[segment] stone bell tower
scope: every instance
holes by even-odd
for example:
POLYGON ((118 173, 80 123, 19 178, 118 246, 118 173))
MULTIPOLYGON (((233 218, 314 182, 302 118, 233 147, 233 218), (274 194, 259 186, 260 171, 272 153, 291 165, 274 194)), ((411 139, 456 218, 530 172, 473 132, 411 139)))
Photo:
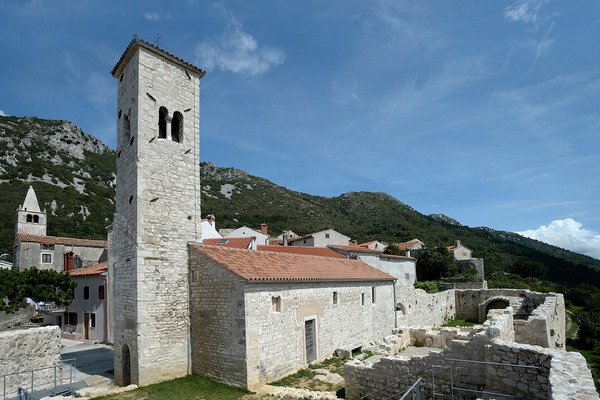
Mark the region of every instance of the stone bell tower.
POLYGON ((131 384, 146 385, 186 375, 190 372, 189 357, 189 291, 187 242, 199 240, 201 234, 199 156, 199 98, 200 80, 206 72, 135 36, 113 69, 112 74, 118 81, 116 211, 110 247, 112 261, 112 290, 114 321, 115 380, 122 385, 131 384))

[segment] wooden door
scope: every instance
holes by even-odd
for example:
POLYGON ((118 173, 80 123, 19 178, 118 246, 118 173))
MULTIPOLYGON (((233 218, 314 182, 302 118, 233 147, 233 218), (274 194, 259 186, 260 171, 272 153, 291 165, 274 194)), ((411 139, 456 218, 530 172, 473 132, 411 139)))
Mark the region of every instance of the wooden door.
POLYGON ((89 313, 84 313, 84 338, 87 340, 89 340, 89 333, 90 321, 90 317, 89 313))
POLYGON ((306 354, 306 362, 307 364, 317 359, 316 344, 316 330, 315 321, 316 320, 313 319, 305 321, 305 332, 306 354))

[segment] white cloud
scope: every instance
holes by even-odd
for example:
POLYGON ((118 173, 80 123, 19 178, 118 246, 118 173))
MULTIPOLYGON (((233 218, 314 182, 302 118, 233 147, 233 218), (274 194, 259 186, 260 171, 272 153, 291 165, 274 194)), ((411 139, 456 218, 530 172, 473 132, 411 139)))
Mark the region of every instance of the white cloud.
POLYGON ((1 109, 0 110, 0 116, 6 116, 5 112, 1 109))
POLYGON ((517 2, 505 8, 504 13, 505 17, 515 22, 519 22, 531 23, 535 25, 538 23, 540 9, 550 0, 518 0, 517 2))
POLYGON ((528 230, 517 233, 523 236, 538 240, 553 245, 579 253, 600 259, 600 234, 590 230, 584 229, 582 224, 570 218, 560 220, 554 220, 547 226, 541 226, 534 230, 528 230))
POLYGON ((225 29, 215 40, 201 42, 196 49, 197 63, 208 70, 216 68, 237 73, 243 73, 251 75, 263 74, 273 67, 283 63, 285 55, 281 49, 265 46, 260 46, 255 38, 244 31, 241 23, 220 4, 216 5, 228 18, 228 23, 225 29))
POLYGON ((148 19, 147 20, 155 22, 160 20, 163 19, 169 19, 170 15, 171 14, 161 15, 160 13, 152 12, 147 12, 144 14, 144 18, 148 19))

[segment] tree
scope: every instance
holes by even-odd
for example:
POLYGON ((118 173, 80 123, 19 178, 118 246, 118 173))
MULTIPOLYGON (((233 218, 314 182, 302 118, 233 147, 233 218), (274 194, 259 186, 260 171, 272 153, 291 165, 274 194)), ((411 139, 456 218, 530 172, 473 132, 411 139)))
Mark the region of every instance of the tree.
POLYGON ((524 278, 530 277, 531 278, 541 278, 545 276, 548 271, 548 269, 543 263, 527 259, 519 259, 509 268, 509 272, 519 275, 524 278))
POLYGON ((67 305, 71 303, 73 295, 73 291, 77 285, 68 274, 51 270, 39 270, 35 268, 31 268, 26 270, 21 271, 6 269, 0 269, 0 310, 9 313, 14 312, 21 308, 27 307, 27 300, 28 298, 36 302, 52 302, 58 305, 67 305))
POLYGON ((438 280, 444 277, 448 277, 453 276, 460 271, 460 266, 455 261, 452 255, 443 247, 441 248, 436 248, 433 250, 427 249, 420 250, 417 259, 417 277, 419 281, 430 280, 438 280))
POLYGON ((397 245, 393 244, 389 244, 385 249, 383 253, 386 254, 394 255, 405 256, 406 254, 407 253, 403 250, 400 250, 397 245))

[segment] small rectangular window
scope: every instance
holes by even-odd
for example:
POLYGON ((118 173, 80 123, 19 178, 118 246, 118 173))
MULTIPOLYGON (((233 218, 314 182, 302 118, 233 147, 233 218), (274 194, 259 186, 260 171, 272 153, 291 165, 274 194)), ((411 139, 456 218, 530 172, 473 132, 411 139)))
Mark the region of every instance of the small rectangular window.
POLYGON ((96 326, 96 318, 95 313, 91 313, 90 316, 90 326, 91 328, 95 328, 96 326))
POLYGON ((407 282, 410 281, 410 273, 405 273, 405 278, 407 282))
POLYGON ((365 293, 362 293, 361 296, 361 305, 364 306, 365 304, 365 293))
POLYGON ((74 326, 77 325, 77 313, 73 312, 68 312, 70 313, 65 313, 65 321, 66 325, 70 325, 74 326))
POLYGON ((325 238, 330 238, 330 234, 328 233, 326 233, 325 236, 325 238))
POLYGON ((100 285, 98 288, 98 299, 100 300, 104 300, 105 296, 105 287, 104 285, 100 285))
POLYGON ((272 299, 272 311, 275 312, 281 312, 281 297, 279 296, 273 296, 272 299))
POLYGON ((372 303, 374 304, 376 301, 376 287, 372 287, 372 303))
POLYGON ((90 287, 88 286, 84 286, 83 289, 83 299, 85 300, 89 300, 90 290, 89 291, 90 287))
POLYGON ((336 305, 338 304, 338 293, 339 292, 335 291, 333 293, 333 304, 336 305))
POLYGON ((41 256, 42 258, 42 263, 52 263, 52 254, 44 253, 43 252, 41 256))

